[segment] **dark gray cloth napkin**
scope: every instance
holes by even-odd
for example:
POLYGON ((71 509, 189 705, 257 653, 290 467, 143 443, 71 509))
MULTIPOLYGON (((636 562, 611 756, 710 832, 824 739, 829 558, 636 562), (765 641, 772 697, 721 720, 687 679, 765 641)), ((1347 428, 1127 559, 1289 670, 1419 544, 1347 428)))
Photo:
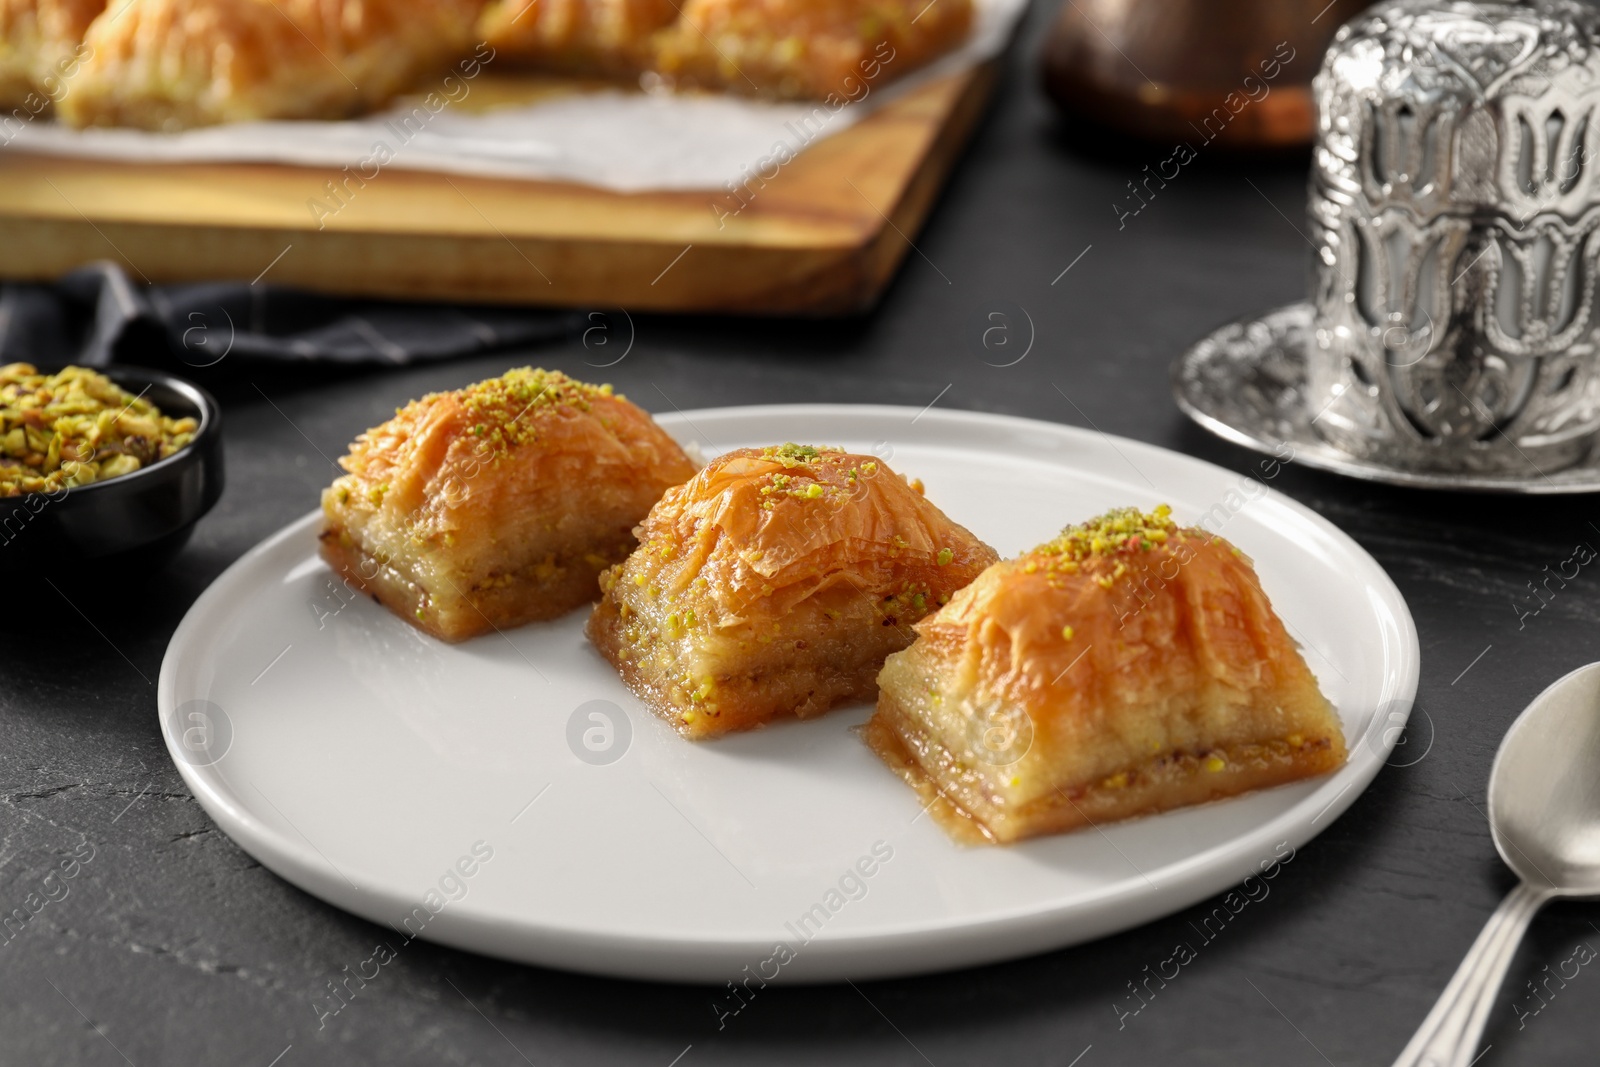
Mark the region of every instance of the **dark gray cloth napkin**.
POLYGON ((192 367, 208 367, 226 358, 277 361, 322 361, 339 364, 407 364, 552 342, 583 328, 582 312, 345 299, 245 283, 215 283, 151 286, 136 284, 114 263, 97 263, 75 271, 53 284, 0 283, 0 364, 15 362, 100 366, 123 360, 146 362, 164 346, 172 359, 192 367))

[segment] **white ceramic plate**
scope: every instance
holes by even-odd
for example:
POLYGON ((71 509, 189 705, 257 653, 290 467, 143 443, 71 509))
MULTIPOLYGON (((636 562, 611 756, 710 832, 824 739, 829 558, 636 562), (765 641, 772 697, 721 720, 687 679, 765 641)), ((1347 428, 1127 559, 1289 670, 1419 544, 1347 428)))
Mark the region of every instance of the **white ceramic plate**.
POLYGON ((1326 828, 1372 779, 1390 751, 1415 692, 1420 656, 1413 622, 1397 589, 1368 554, 1322 518, 1251 479, 1165 450, 1076 428, 981 414, 864 406, 785 406, 699 411, 660 420, 672 433, 711 452, 796 439, 875 453, 926 484, 928 497, 1006 555, 1110 506, 1172 504, 1181 522, 1207 521, 1255 559, 1265 587, 1343 718, 1352 758, 1336 775, 1220 803, 1006 848, 954 845, 852 732, 870 711, 864 706, 704 744, 686 743, 646 712, 581 635, 585 612, 450 647, 425 636, 337 581, 316 555, 317 516, 307 516, 246 554, 201 596, 175 633, 160 674, 159 707, 170 752, 205 809, 239 845, 285 879, 338 906, 409 935, 515 960, 610 975, 719 983, 741 977, 809 981, 869 978, 977 964, 1066 946, 1166 915, 1239 882, 1326 828))

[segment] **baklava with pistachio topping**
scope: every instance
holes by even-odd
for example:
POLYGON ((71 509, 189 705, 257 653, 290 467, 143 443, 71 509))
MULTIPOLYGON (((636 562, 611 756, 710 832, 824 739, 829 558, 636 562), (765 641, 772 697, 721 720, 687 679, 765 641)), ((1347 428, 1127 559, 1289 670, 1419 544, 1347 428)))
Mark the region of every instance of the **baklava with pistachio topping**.
MULTIPOLYGON (((681 16, 656 36, 655 73, 675 84, 764 96, 817 99, 834 112, 958 47, 971 31, 976 11, 971 0, 681 0, 681 16)), ((816 109, 802 123, 822 116, 816 109)))
POLYGON ((495 629, 559 616, 598 597, 598 574, 627 555, 636 544, 632 530, 666 489, 691 477, 696 466, 648 414, 607 387, 580 383, 558 372, 524 368, 459 390, 429 395, 396 411, 394 419, 360 436, 340 463, 348 472, 323 493, 322 556, 352 583, 428 633, 453 642, 495 629))
POLYGON ((651 37, 678 18, 678 0, 490 0, 478 21, 478 34, 507 61, 577 75, 637 77, 651 62, 651 37))
POLYGON ((790 444, 725 453, 685 484, 668 491, 640 528, 640 545, 627 560, 601 577, 604 594, 589 621, 589 637, 651 709, 692 740, 759 725, 780 716, 814 717, 842 703, 872 698, 883 659, 912 641, 911 625, 947 600, 996 559, 995 552, 925 499, 919 483, 909 483, 875 458, 824 448, 790 444))
POLYGON ((1132 509, 1113 511, 986 572, 918 626, 918 640, 883 667, 877 711, 865 733, 879 755, 915 787, 945 828, 959 838, 1005 842, 1176 808, 1333 771, 1347 755, 1339 721, 1262 589, 1251 561, 1227 542, 1200 529, 1178 527, 1165 506, 1148 515, 1132 509))

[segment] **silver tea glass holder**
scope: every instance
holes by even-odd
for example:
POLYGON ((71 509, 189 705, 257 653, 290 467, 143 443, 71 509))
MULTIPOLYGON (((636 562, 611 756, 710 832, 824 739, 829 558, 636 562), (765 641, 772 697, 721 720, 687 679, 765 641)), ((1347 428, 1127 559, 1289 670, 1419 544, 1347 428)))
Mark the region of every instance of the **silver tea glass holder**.
POLYGON ((1309 302, 1225 325, 1185 352, 1172 369, 1177 404, 1197 422, 1229 440, 1272 453, 1292 446, 1299 461, 1355 477, 1418 487, 1526 493, 1600 492, 1600 119, 1600 8, 1575 0, 1398 0, 1376 6, 1339 30, 1314 83, 1319 115, 1308 209, 1315 249, 1309 302))

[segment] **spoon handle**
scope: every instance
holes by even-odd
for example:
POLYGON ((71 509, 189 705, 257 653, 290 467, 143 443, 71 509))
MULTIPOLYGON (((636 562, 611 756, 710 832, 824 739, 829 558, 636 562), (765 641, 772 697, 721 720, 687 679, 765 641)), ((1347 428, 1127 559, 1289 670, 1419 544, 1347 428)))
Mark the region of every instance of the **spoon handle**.
POLYGON ((1552 891, 1521 883, 1506 897, 1474 943, 1435 1006, 1397 1060, 1393 1067, 1468 1067, 1474 1060, 1493 999, 1497 993, 1526 929, 1539 908, 1554 895, 1552 891))

